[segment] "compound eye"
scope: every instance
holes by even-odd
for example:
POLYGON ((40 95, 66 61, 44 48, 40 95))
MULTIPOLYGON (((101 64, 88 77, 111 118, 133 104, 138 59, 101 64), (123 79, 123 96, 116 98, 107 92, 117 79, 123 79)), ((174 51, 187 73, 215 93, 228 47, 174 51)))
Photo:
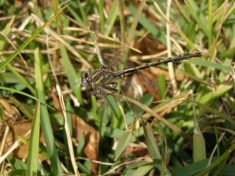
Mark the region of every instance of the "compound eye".
POLYGON ((89 74, 86 72, 84 72, 82 76, 82 86, 86 87, 89 83, 89 74))
POLYGON ((89 75, 88 72, 84 72, 83 74, 83 78, 86 79, 90 76, 89 75))

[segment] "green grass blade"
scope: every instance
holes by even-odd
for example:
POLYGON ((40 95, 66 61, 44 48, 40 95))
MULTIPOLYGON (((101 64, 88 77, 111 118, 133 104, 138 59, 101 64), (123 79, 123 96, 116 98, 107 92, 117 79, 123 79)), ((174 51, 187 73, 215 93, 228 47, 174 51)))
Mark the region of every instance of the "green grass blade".
POLYGON ((33 119, 33 113, 31 109, 29 109, 29 107, 22 103, 17 99, 15 97, 11 96, 12 97, 9 97, 12 102, 13 103, 17 106, 24 115, 29 119, 33 119))
POLYGON ((207 36, 208 38, 209 36, 209 32, 207 27, 208 22, 204 16, 199 16, 201 15, 197 12, 200 10, 197 4, 194 0, 187 0, 188 7, 192 16, 199 26, 207 36))
POLYGON ((231 67, 215 63, 210 62, 203 60, 198 59, 196 60, 195 58, 194 60, 190 60, 189 63, 192 63, 196 65, 208 67, 224 71, 225 72, 230 72, 232 71, 231 67))
POLYGON ((18 73, 13 66, 9 63, 7 66, 8 69, 22 82, 30 91, 34 96, 36 93, 35 89, 33 87, 25 78, 25 77, 18 73))
POLYGON ((235 144, 232 144, 234 145, 230 145, 232 146, 230 147, 219 157, 213 162, 212 163, 211 165, 204 170, 200 172, 202 173, 198 174, 196 175, 198 176, 203 176, 207 174, 209 172, 214 168, 224 161, 225 159, 226 161, 228 157, 233 151, 234 153, 235 148, 235 144))
POLYGON ((117 17, 118 13, 118 0, 115 0, 112 4, 111 10, 110 10, 107 21, 105 25, 106 26, 104 34, 107 36, 109 35, 113 27, 113 25, 117 17))
POLYGON ((166 94, 166 81, 163 75, 161 74, 159 75, 158 76, 157 82, 158 92, 160 99, 163 99, 166 94))
MULTIPOLYGON (((135 33, 137 25, 139 22, 140 17, 143 9, 146 2, 146 0, 143 0, 139 6, 139 7, 136 12, 132 14, 136 14, 134 16, 134 21, 133 21, 129 32, 128 33, 127 39, 127 43, 131 43, 131 41, 133 41, 134 36, 135 38, 135 33)), ((133 7, 133 5, 129 6, 132 7, 133 7)))
POLYGON ((7 37, 11 30, 13 22, 14 22, 15 18, 14 16, 11 20, 5 27, 2 31, 2 33, 0 35, 0 50, 6 49, 5 48, 5 47, 7 43, 6 37, 7 37))
POLYGON ((132 134, 132 132, 130 131, 125 131, 121 137, 116 148, 115 153, 115 160, 114 158, 115 162, 120 156, 124 150, 131 140, 132 134))
MULTIPOLYGON (((158 30, 145 16, 141 15, 139 18, 139 23, 144 26, 147 30, 155 36, 159 35, 158 34, 158 30)), ((128 7, 128 8, 133 15, 137 13, 137 10, 131 3, 128 7)), ((130 39, 127 41, 131 42, 129 41, 135 36, 130 36, 130 39)), ((133 30, 129 32, 134 32, 133 30)), ((131 34, 134 35, 134 34, 135 33, 131 34)), ((136 17, 135 18, 136 20, 136 17)))
POLYGON ((15 93, 21 95, 22 95, 29 98, 39 102, 44 105, 51 109, 52 110, 56 110, 54 108, 43 102, 39 99, 31 95, 21 91, 16 90, 16 89, 6 87, 0 86, 0 90, 9 91, 7 92, 15 93))
POLYGON ((194 131, 193 138, 193 161, 195 162, 200 161, 206 159, 206 150, 205 141, 203 135, 197 130, 198 131, 194 131))
POLYGON ((100 0, 96 2, 96 4, 98 8, 99 21, 100 27, 100 31, 104 32, 105 26, 104 27, 105 22, 104 11, 103 7, 104 8, 105 1, 104 0, 100 0))
POLYGON ((183 167, 175 168, 172 173, 172 175, 177 176, 190 176, 194 175, 199 172, 199 171, 204 170, 208 162, 208 160, 205 160, 201 161, 191 164, 188 165, 183 167))
POLYGON ((231 85, 221 85, 219 86, 214 90, 206 94, 205 94, 200 98, 199 103, 203 105, 205 105, 222 96, 226 93, 231 89, 234 87, 231 85))
POLYGON ((161 160, 162 158, 159 150, 157 145, 156 144, 156 140, 155 140, 153 132, 149 124, 148 123, 144 123, 146 124, 143 124, 144 131, 146 144, 150 155, 152 159, 161 160))
POLYGON ((48 111, 47 106, 45 106, 46 102, 45 98, 46 96, 44 90, 44 82, 42 78, 42 72, 41 67, 42 67, 41 63, 41 59, 39 55, 39 51, 38 48, 35 52, 35 76, 37 91, 37 95, 39 100, 43 103, 41 106, 41 125, 43 134, 44 134, 48 155, 50 159, 51 165, 51 170, 54 175, 62 175, 61 165, 59 159, 57 152, 57 150, 55 144, 55 140, 53 134, 52 127, 50 121, 50 117, 48 111))
POLYGON ((77 0, 78 8, 80 10, 82 18, 81 22, 83 22, 83 25, 88 25, 88 21, 89 21, 87 17, 86 12, 85 12, 83 7, 80 1, 81 0, 77 0))
MULTIPOLYGON (((193 162, 196 162, 201 161, 206 159, 206 145, 205 140, 201 131, 200 126, 198 122, 196 114, 196 110, 194 102, 193 103, 193 107, 194 123, 193 140, 193 162)), ((192 99, 194 99, 193 96, 192 99)))
POLYGON ((29 176, 35 175, 36 176, 37 174, 38 161, 39 145, 40 127, 40 103, 37 103, 36 111, 35 116, 33 120, 33 124, 30 138, 29 145, 29 154, 27 160, 27 166, 26 175, 29 176))
POLYGON ((151 171, 153 169, 153 165, 144 165, 146 166, 141 166, 135 170, 132 174, 129 175, 132 176, 138 176, 136 175, 141 176, 149 175, 147 173, 151 171))
POLYGON ((77 98, 79 102, 79 103, 83 104, 83 101, 81 93, 81 85, 80 87, 78 83, 79 81, 78 76, 77 76, 74 68, 73 65, 72 65, 70 60, 66 49, 63 44, 60 44, 60 50, 62 58, 63 65, 67 76, 69 81, 70 86, 72 90, 77 98))
POLYGON ((213 8, 212 4, 212 0, 209 0, 208 3, 208 40, 209 46, 208 46, 210 49, 212 42, 212 35, 213 29, 212 31, 213 27, 212 24, 213 26, 213 19, 212 8, 213 8))
POLYGON ((39 102, 41 101, 37 98, 36 98, 33 96, 24 92, 16 90, 16 89, 6 87, 0 86, 0 90, 4 90, 12 93, 16 93, 27 97, 32 99, 36 101, 40 101, 39 102))

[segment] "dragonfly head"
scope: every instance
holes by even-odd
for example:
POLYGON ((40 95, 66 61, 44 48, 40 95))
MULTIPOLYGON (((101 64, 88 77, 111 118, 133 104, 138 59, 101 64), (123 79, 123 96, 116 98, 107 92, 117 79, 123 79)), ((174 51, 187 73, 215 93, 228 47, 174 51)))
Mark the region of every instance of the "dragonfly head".
POLYGON ((88 87, 90 83, 90 76, 88 72, 84 72, 82 75, 82 87, 88 87))

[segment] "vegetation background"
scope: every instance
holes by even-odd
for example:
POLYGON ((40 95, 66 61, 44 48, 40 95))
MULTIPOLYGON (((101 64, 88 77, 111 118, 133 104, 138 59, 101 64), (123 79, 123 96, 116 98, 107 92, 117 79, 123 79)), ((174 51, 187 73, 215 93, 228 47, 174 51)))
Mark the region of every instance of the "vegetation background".
POLYGON ((0 48, 0 137, 1 141, 0 156, 1 175, 161 175, 234 175, 235 123, 234 88, 235 22, 235 1, 210 0, 206 1, 185 0, 185 1, 174 0, 160 1, 148 0, 137 1, 112 0, 86 1, 74 0, 70 1, 46 0, 31 1, 11 0, 9 1, 0 1, 0 48), (124 97, 122 93, 97 98, 81 88, 81 74, 87 72, 92 73, 95 68, 99 68, 98 50, 106 63, 118 69, 122 69, 188 53, 202 52, 203 57, 153 68, 138 72, 127 78, 126 82, 132 84, 133 89, 127 91, 123 89, 124 97), (142 93, 132 95, 128 91, 142 93))

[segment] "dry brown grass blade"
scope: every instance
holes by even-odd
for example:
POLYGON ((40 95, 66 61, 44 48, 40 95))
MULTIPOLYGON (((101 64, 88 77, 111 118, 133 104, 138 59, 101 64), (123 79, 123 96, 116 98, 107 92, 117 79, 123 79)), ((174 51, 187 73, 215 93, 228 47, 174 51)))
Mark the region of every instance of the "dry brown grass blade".
POLYGON ((186 139, 190 139, 192 138, 183 131, 175 125, 169 121, 165 119, 160 117, 157 113, 145 105, 136 100, 129 97, 124 97, 126 96, 116 93, 112 94, 116 97, 127 101, 130 102, 139 107, 159 121, 163 123, 171 129, 178 135, 184 137, 186 139))
MULTIPOLYGON (((183 93, 181 94, 177 97, 176 97, 171 101, 167 103, 160 107, 158 106, 153 108, 153 111, 159 114, 160 117, 162 117, 170 111, 175 108, 183 102, 184 102, 189 99, 191 94, 189 93, 183 93)), ((143 115, 143 118, 147 120, 148 119, 152 116, 148 113, 147 113, 143 115)), ((157 119, 154 119, 153 122, 158 121, 157 119)))
MULTIPOLYGON (((76 176, 80 176, 80 174, 78 170, 75 157, 74 152, 72 140, 70 134, 71 134, 70 131, 68 123, 67 116, 65 111, 61 111, 63 112, 64 122, 65 123, 64 126, 66 134, 68 146, 70 157, 73 168, 73 170, 76 176)), ((65 106, 63 96, 60 88, 57 84, 56 87, 59 98, 61 107, 63 108, 61 109, 65 109, 65 106)))

